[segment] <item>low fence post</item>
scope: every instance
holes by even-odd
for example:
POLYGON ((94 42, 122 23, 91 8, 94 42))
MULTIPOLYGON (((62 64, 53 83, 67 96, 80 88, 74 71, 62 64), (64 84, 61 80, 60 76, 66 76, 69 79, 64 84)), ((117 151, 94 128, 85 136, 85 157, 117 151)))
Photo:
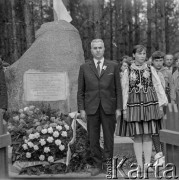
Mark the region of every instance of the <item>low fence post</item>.
POLYGON ((7 134, 7 130, 4 126, 3 121, 3 114, 1 108, 0 111, 0 179, 7 179, 8 177, 9 172, 8 169, 8 145, 12 144, 11 143, 11 138, 10 134, 7 134))
POLYGON ((173 163, 176 167, 176 173, 178 177, 179 175, 179 114, 177 104, 168 104, 167 109, 166 117, 165 124, 166 122, 164 129, 160 130, 160 141, 165 143, 165 150, 166 164, 169 163, 173 163))

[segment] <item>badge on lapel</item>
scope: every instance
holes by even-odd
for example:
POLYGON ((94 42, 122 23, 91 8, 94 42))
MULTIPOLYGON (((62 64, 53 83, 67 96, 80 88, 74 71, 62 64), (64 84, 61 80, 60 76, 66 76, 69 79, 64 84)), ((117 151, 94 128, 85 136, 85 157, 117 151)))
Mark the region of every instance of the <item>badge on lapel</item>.
POLYGON ((107 66, 105 64, 102 69, 105 70, 106 70, 107 66))

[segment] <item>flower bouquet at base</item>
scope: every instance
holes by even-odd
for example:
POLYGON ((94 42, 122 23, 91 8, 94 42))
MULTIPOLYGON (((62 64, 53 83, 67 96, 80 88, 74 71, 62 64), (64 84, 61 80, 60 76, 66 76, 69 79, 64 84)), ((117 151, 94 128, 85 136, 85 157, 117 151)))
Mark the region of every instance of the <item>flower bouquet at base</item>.
POLYGON ((65 165, 65 161, 67 153, 68 144, 72 138, 73 134, 70 124, 68 124, 68 116, 66 116, 61 113, 49 109, 43 110, 45 109, 39 109, 34 106, 30 106, 19 110, 20 111, 12 113, 12 117, 9 121, 8 125, 8 129, 11 135, 12 141, 12 163, 21 171, 23 166, 23 170, 28 167, 32 167, 41 165, 45 167, 51 166, 53 164, 57 163, 61 164, 61 167, 65 165))

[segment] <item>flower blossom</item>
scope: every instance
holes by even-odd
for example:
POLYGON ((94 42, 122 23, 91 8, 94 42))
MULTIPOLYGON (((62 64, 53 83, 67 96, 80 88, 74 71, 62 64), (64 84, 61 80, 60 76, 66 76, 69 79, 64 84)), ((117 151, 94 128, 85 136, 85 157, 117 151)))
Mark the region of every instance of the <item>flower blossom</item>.
POLYGON ((31 105, 30 107, 29 105, 29 108, 31 111, 35 109, 35 106, 31 105))
POLYGON ((55 120, 55 117, 51 117, 50 120, 53 121, 55 120))
POLYGON ((25 114, 23 113, 21 113, 20 116, 21 119, 24 119, 25 118, 25 114))
POLYGON ((57 146, 61 145, 61 140, 57 139, 56 141, 55 139, 55 143, 57 146))
POLYGON ((34 134, 35 138, 39 138, 40 136, 41 135, 37 132, 34 134))
POLYGON ((67 137, 67 132, 66 131, 62 131, 62 134, 60 134, 64 137, 67 137))
POLYGON ((29 110, 28 106, 27 108, 26 106, 24 109, 25 112, 28 112, 29 110))
POLYGON ((39 141, 42 147, 43 146, 47 143, 46 142, 45 139, 40 139, 40 141, 39 141))
POLYGON ((32 142, 28 142, 28 146, 31 148, 35 146, 34 145, 32 142))
POLYGON ((27 152, 26 155, 27 158, 31 158, 31 153, 27 152))
POLYGON ((49 162, 54 162, 54 160, 53 156, 49 156, 48 159, 49 162))
POLYGON ((55 128, 60 131, 61 129, 62 131, 62 126, 59 126, 59 125, 55 128))
POLYGON ((33 115, 33 111, 27 111, 27 113, 29 116, 33 115))
POLYGON ((48 133, 51 133, 49 134, 53 133, 53 128, 51 127, 48 128, 48 133))
POLYGON ((64 126, 66 130, 69 130, 69 126, 65 124, 64 126))
POLYGON ((42 162, 43 161, 45 160, 45 156, 44 155, 40 155, 39 158, 42 162))
POLYGON ((35 140, 35 135, 34 134, 30 134, 29 137, 29 139, 33 140, 34 138, 35 140))
POLYGON ((49 147, 45 147, 44 150, 45 154, 46 153, 50 152, 50 148, 49 147))
POLYGON ((22 146, 24 150, 27 150, 28 148, 27 144, 23 144, 22 146))
POLYGON ((54 137, 58 137, 59 136, 59 132, 57 131, 56 130, 53 134, 54 137))
POLYGON ((41 133, 42 131, 42 134, 46 134, 48 132, 47 129, 42 129, 41 133))
POLYGON ((54 137, 48 137, 47 140, 49 143, 52 143, 54 139, 52 138, 54 137))
POLYGON ((22 114, 23 113, 23 109, 19 109, 19 113, 22 114))
POLYGON ((35 149, 33 150, 38 150, 40 148, 36 145, 35 144, 33 148, 35 149))
POLYGON ((13 118, 14 121, 19 121, 19 116, 16 116, 14 117, 13 118))
POLYGON ((28 141, 26 138, 24 141, 27 145, 28 141))
POLYGON ((60 145, 59 148, 62 152, 65 148, 65 146, 64 145, 60 145))

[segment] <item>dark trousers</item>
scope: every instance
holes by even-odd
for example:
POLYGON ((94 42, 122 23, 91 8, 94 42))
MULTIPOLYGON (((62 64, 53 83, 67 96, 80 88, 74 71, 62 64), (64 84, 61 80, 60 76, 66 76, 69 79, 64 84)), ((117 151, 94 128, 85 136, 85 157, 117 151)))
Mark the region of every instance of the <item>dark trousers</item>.
POLYGON ((94 162, 94 166, 100 168, 102 167, 102 162, 104 159, 104 161, 108 159, 113 157, 114 136, 115 126, 116 121, 115 118, 115 114, 105 114, 105 113, 101 105, 101 103, 96 113, 92 115, 87 115, 87 126, 88 134, 90 145, 91 156, 92 156, 94 162), (99 141, 100 137, 100 126, 102 123, 103 133, 104 143, 103 160, 102 158, 102 154, 99 141))

